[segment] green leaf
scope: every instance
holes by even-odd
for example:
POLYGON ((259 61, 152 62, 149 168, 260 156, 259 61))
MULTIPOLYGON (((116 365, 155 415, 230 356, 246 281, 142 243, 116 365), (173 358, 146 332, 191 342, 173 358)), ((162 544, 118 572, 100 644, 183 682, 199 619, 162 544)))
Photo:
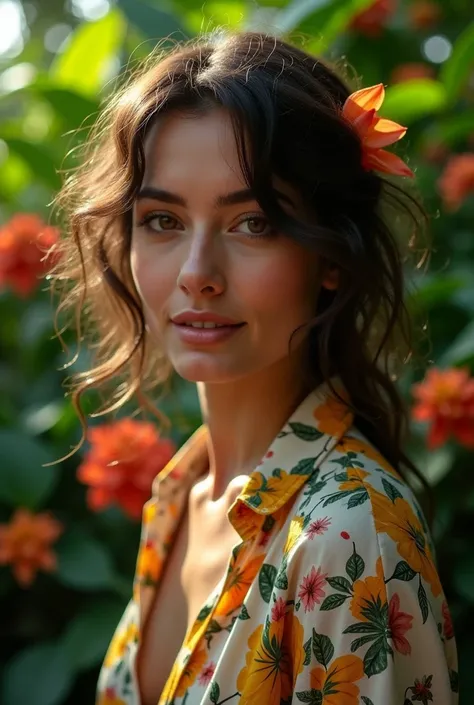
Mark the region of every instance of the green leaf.
POLYGON ((60 539, 57 546, 58 562, 57 576, 62 583, 80 590, 94 590, 102 588, 114 588, 114 574, 110 556, 102 544, 86 534, 78 530, 70 530, 60 539))
POLYGON ((362 634, 366 633, 378 633, 380 630, 378 626, 373 624, 369 622, 358 622, 360 623, 353 624, 347 627, 343 632, 344 634, 349 633, 358 633, 362 634))
POLYGON ((296 692, 296 696, 300 702, 306 703, 310 705, 322 705, 323 695, 322 691, 314 689, 309 690, 296 692))
POLYGON ((303 666, 307 666, 310 664, 311 660, 311 645, 312 641, 311 636, 304 644, 305 657, 303 666))
POLYGON ((117 56, 124 40, 126 24, 122 15, 118 10, 113 10, 96 22, 83 22, 74 33, 65 51, 58 55, 52 65, 50 73, 54 85, 70 88, 83 95, 93 97, 103 86, 109 78, 107 74, 111 61, 117 56))
POLYGON ((213 682, 211 686, 210 696, 209 696, 212 703, 217 704, 219 700, 220 694, 220 688, 217 682, 213 682))
POLYGON ((459 692, 459 677, 458 672, 450 669, 449 673, 450 679, 450 685, 452 692, 457 693, 459 692))
POLYGON ((353 583, 361 577, 363 573, 365 568, 365 564, 361 556, 357 554, 354 545, 354 549, 353 553, 346 563, 346 571, 353 583))
POLYGON ((326 668, 332 659, 334 654, 334 647, 329 637, 322 634, 318 634, 313 627, 312 638, 312 647, 313 653, 317 661, 326 668))
POLYGON ((79 94, 74 89, 56 87, 48 85, 44 86, 35 87, 36 92, 40 95, 51 105, 54 110, 62 119, 67 129, 74 130, 85 124, 91 125, 97 115, 99 108, 99 103, 95 98, 79 94))
POLYGON ((350 596, 339 594, 334 594, 325 598, 320 608, 321 611, 328 611, 336 608, 342 605, 346 600, 350 596))
POLYGON ((455 42, 452 53, 448 60, 443 65, 440 72, 440 77, 445 87, 448 100, 450 104, 454 103, 463 89, 474 67, 474 23, 471 23, 458 37, 455 42))
POLYGON ((262 599, 269 604, 271 596, 277 573, 277 568, 270 564, 263 564, 261 569, 260 569, 258 581, 259 581, 259 588, 262 599))
POLYGON ((31 509, 38 509, 49 497, 55 488, 59 477, 60 464, 48 467, 41 466, 56 459, 42 442, 13 430, 0 430, 0 455, 1 461, 0 484, 0 500, 15 507, 22 506, 31 509))
POLYGON ((10 150, 20 157, 31 169, 37 179, 50 189, 57 190, 61 184, 61 180, 56 170, 56 165, 49 151, 45 146, 34 143, 18 137, 9 136, 0 133, 0 137, 6 142, 10 150))
POLYGON ((429 613, 429 606, 427 596, 424 588, 421 581, 421 575, 420 579, 418 591, 418 600, 423 620, 423 625, 427 621, 429 613))
POLYGON ((355 14, 369 6, 374 0, 315 0, 303 2, 299 0, 293 0, 287 7, 278 13, 274 20, 274 24, 278 27, 281 32, 291 32, 296 29, 301 33, 315 37, 313 41, 308 43, 307 51, 317 53, 328 46, 350 23, 355 14))
POLYGON ((352 587, 350 582, 343 576, 336 576, 331 578, 327 578, 327 582, 332 588, 346 593, 351 596, 352 592, 352 587))
POLYGON ((374 705, 373 701, 368 697, 366 696, 361 696, 362 702, 363 700, 364 705, 374 705))
POLYGON ((470 322, 448 347, 446 351, 439 357, 437 364, 441 367, 446 367, 462 365, 474 360, 474 321, 470 322))
POLYGON ((288 590, 288 579, 286 571, 286 561, 283 561, 279 571, 277 575, 275 583, 275 587, 282 590, 288 590))
POLYGON ((387 653, 385 637, 381 637, 371 645, 364 656, 364 672, 369 677, 383 672, 387 667, 387 653))
POLYGON ((442 112, 446 105, 446 92, 442 82, 430 79, 416 79, 391 86, 387 89, 385 99, 379 114, 404 125, 409 125, 424 117, 442 112))
POLYGON ((102 599, 96 601, 77 614, 69 624, 62 638, 60 643, 75 671, 80 671, 95 667, 101 663, 109 643, 124 610, 124 602, 113 599, 102 599))
POLYGON ((320 439, 325 435, 323 433, 314 427, 298 422, 290 422, 289 425, 292 431, 296 437, 302 440, 311 442, 320 439))
POLYGON ((293 474, 300 475, 311 475, 314 469, 314 465, 317 458, 309 458, 301 459, 296 466, 291 469, 290 474, 295 475, 293 474))
MULTIPOLYGON (((131 24, 137 28, 145 37, 156 40, 166 37, 171 34, 176 33, 187 36, 178 16, 168 11, 149 4, 140 0, 117 0, 117 4, 131 24)), ((183 35, 178 38, 182 39, 183 35)))
POLYGON ((359 492, 353 495, 349 500, 347 505, 349 509, 362 504, 367 501, 369 497, 368 492, 364 490, 363 492, 359 492))
POLYGON ((242 620, 245 620, 250 619, 250 616, 248 612, 247 608, 245 604, 243 604, 241 610, 239 614, 239 618, 242 620))
POLYGON ((59 705, 64 702, 73 685, 73 672, 66 653, 60 643, 40 643, 19 652, 13 658, 5 667, 0 699, 3 705, 19 705, 24 703, 30 705, 59 705))
POLYGON ((379 631, 376 633, 369 634, 354 640, 351 644, 351 652, 355 652, 362 646, 372 641, 379 636, 379 631))
POLYGON ((342 499, 348 496, 353 494, 353 490, 345 490, 347 491, 343 491, 335 493, 325 500, 323 504, 323 508, 342 499))
POLYGON ((415 577, 416 573, 405 561, 401 561, 397 563, 394 573, 389 580, 395 579, 405 581, 410 581, 415 577))
POLYGON ((389 499, 394 503, 396 499, 403 499, 403 496, 396 487, 389 482, 384 478, 382 478, 382 483, 385 491, 389 499))

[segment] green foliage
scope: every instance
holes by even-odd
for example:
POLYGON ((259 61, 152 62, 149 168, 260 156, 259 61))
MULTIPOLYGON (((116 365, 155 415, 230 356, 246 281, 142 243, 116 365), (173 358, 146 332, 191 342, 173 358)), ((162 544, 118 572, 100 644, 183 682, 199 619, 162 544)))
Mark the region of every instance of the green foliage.
MULTIPOLYGON (((418 30, 409 23, 410 0, 401 0, 397 12, 377 36, 365 37, 350 27, 356 14, 371 5, 371 0, 214 0, 203 4, 201 0, 117 0, 112 10, 94 22, 80 21, 59 3, 41 3, 38 17, 30 22, 30 36, 22 53, 2 63, 4 69, 31 62, 37 71, 25 85, 1 89, 0 128, 0 222, 19 212, 33 212, 51 218, 50 204, 61 182, 61 169, 76 165, 76 150, 116 82, 117 72, 144 56, 158 43, 164 47, 220 26, 271 30, 333 60, 343 56, 361 77, 361 87, 381 82, 387 87, 381 114, 410 127, 403 146, 430 215, 433 244, 429 272, 415 275, 408 296, 409 309, 427 323, 430 343, 425 356, 441 367, 466 365, 474 373, 474 198, 468 199, 457 212, 447 212, 440 197, 438 182, 450 152, 474 152, 474 29, 469 2, 439 3, 444 17, 432 28, 418 30), (391 72, 402 63, 424 61, 423 42, 434 34, 444 35, 452 44, 452 53, 444 63, 431 65, 434 76, 392 85, 391 72), (74 31, 65 46, 55 54, 44 49, 45 31, 62 23, 70 24, 74 31), (447 154, 430 158, 428 150, 441 144, 447 154)), ((0 523, 7 524, 19 506, 35 512, 51 511, 65 529, 54 547, 58 563, 51 575, 39 574, 30 588, 19 588, 9 566, 0 567, 0 592, 4 641, 0 671, 0 702, 5 705, 81 705, 92 702, 98 669, 111 635, 130 596, 140 527, 114 508, 97 514, 88 509, 85 492, 75 473, 84 451, 53 466, 47 464, 69 454, 82 435, 69 401, 64 398, 64 377, 71 371, 59 369, 67 362, 54 335, 49 295, 39 288, 34 296, 24 300, 7 291, 0 294, 0 523), (25 615, 25 589, 33 599, 25 615)), ((474 521, 473 455, 452 441, 434 452, 427 450, 425 428, 413 423, 413 440, 408 451, 432 485, 438 507, 433 529, 442 580, 453 614, 460 656, 461 705, 469 705, 468 665, 472 656, 474 569, 471 547, 474 521)), ((171 437, 179 445, 200 423, 196 389, 176 379, 172 394, 160 400, 159 407, 172 420, 171 437)), ((330 663, 333 647, 327 636, 315 633, 308 647, 322 665, 330 663)), ((423 378, 426 366, 412 364, 399 384, 409 403, 412 385, 423 378)), ((274 585, 286 577, 269 564, 258 589, 268 602, 274 585)), ((355 581, 364 570, 355 549, 347 564, 347 575, 355 581)), ((400 580, 411 579, 402 561, 393 576, 400 580)), ((335 589, 347 593, 347 577, 335 577, 335 589)), ((215 703, 219 698, 219 687, 215 682, 210 698, 215 703)), ((349 499, 355 504, 368 498, 360 492, 349 499)), ((382 651, 378 648, 371 653, 375 667, 382 651)), ((303 438, 307 430, 294 426, 292 431, 303 438)), ((73 345, 72 332, 65 332, 66 343, 73 345)), ((81 356, 74 367, 85 369, 81 356)), ((426 599, 421 592, 419 598, 422 610, 426 599)))

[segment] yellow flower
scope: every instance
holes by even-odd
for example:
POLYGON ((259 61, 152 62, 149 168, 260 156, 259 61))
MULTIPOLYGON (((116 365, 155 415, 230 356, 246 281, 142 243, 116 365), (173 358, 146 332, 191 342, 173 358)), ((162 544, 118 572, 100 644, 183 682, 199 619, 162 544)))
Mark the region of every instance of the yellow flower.
POLYGON ((362 609, 367 609, 370 603, 376 603, 379 601, 381 605, 387 602, 387 598, 381 556, 376 561, 376 576, 370 576, 363 580, 357 580, 353 586, 353 597, 350 604, 350 610, 354 617, 360 621, 365 622, 370 620, 362 613, 362 609))
POLYGON ((101 693, 96 705, 126 705, 125 701, 115 695, 115 690, 112 688, 108 688, 101 693))
POLYGON ((139 551, 136 573, 136 579, 148 585, 155 585, 157 582, 161 573, 162 567, 162 561, 159 556, 153 541, 147 540, 142 545, 139 551))
POLYGON ((343 436, 336 446, 336 451, 343 453, 353 452, 362 454, 375 461, 384 470, 398 479, 400 479, 400 475, 377 450, 364 441, 347 436, 343 436))
POLYGON ((243 601, 263 562, 265 556, 262 554, 246 562, 239 560, 233 565, 231 565, 229 573, 226 579, 226 583, 224 587, 223 593, 216 607, 215 615, 228 615, 242 605, 243 601))
MULTIPOLYGON (((347 405, 334 397, 329 396, 326 402, 316 407, 312 413, 317 422, 318 428, 322 433, 326 433, 337 437, 342 435, 346 430, 352 418, 352 415, 347 405)), ((343 398, 347 398, 347 393, 338 389, 337 391, 343 398)))
POLYGON ((302 532, 303 528, 304 517, 300 516, 296 516, 291 519, 288 535, 286 541, 283 551, 284 555, 288 554, 296 543, 300 536, 302 532))
POLYGON ((351 655, 347 655, 336 658, 326 671, 323 667, 313 668, 310 673, 310 684, 313 689, 321 691, 324 695, 320 705, 359 705, 359 689, 354 683, 364 677, 363 662, 359 657, 351 655))
POLYGON ((347 470, 347 474, 348 480, 341 483, 339 487, 340 491, 348 491, 368 489, 364 483, 364 479, 371 474, 359 468, 350 468, 350 466, 347 470))
POLYGON ((114 635, 107 652, 104 663, 107 668, 123 658, 128 644, 137 640, 138 638, 138 629, 136 623, 130 623, 121 631, 114 635))
POLYGON ((259 471, 252 472, 247 483, 239 498, 250 502, 251 505, 259 509, 271 509, 279 498, 283 496, 287 496, 293 487, 301 480, 301 476, 288 474, 285 470, 280 470, 280 477, 272 476, 267 478, 259 471))
POLYGON ((427 540, 420 522, 411 507, 405 499, 397 498, 393 503, 387 496, 375 491, 372 494, 372 505, 377 533, 386 533, 396 542, 399 555, 414 571, 418 573, 430 584, 433 596, 438 596, 442 589, 427 540))
POLYGON ((193 685, 197 677, 204 665, 207 659, 207 651, 205 646, 199 646, 194 651, 185 666, 180 678, 174 695, 180 697, 184 696, 185 692, 193 685))

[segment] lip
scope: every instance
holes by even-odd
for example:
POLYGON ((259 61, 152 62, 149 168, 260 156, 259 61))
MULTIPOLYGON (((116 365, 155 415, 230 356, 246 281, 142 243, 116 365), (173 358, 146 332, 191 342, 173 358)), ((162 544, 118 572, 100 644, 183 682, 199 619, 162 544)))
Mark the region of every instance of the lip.
POLYGON ((171 320, 174 324, 181 325, 193 322, 210 322, 223 325, 235 326, 243 323, 241 322, 212 312, 189 310, 182 312, 171 318, 171 320))
POLYGON ((182 324, 178 324, 174 321, 171 322, 173 326, 182 342, 195 345, 210 345, 222 342, 237 334, 246 325, 245 323, 239 324, 227 325, 217 328, 196 328, 182 324))

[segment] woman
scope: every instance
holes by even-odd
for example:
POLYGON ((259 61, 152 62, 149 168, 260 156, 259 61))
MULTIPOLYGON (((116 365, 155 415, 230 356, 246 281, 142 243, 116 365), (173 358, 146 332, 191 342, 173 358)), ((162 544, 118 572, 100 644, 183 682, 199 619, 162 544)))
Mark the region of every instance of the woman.
POLYGON ((137 393, 143 401, 146 382, 163 383, 171 370, 197 385, 204 423, 156 479, 151 498, 145 506, 134 593, 109 648, 99 681, 98 701, 101 705, 222 704, 405 705, 413 701, 450 705, 456 702, 456 653, 449 613, 434 563, 429 532, 416 499, 403 478, 405 469, 417 471, 403 452, 405 411, 394 383, 397 331, 408 341, 403 294, 402 258, 394 226, 417 229, 416 203, 382 173, 411 175, 403 161, 383 148, 402 137, 406 129, 376 116, 383 99, 382 85, 351 94, 343 81, 326 64, 275 38, 254 32, 200 38, 148 63, 112 101, 90 140, 90 153, 61 196, 70 210, 70 231, 58 276, 76 282, 65 303, 78 302, 96 324, 97 365, 79 378, 75 401, 86 389, 119 380, 112 409, 137 393))

